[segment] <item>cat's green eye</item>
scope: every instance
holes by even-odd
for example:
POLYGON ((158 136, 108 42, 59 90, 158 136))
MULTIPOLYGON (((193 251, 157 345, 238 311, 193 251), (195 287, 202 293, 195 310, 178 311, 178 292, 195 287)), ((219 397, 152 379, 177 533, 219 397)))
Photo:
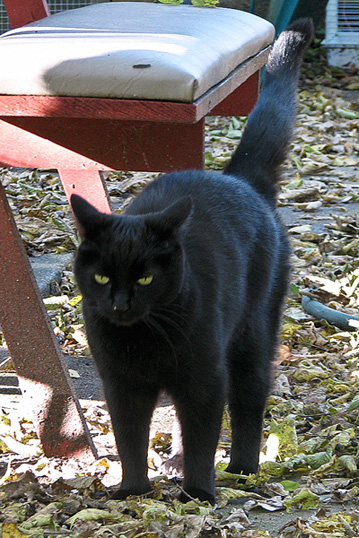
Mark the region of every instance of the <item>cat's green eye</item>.
POLYGON ((142 286, 146 286, 152 283, 153 279, 153 275, 148 275, 150 276, 140 278, 136 283, 142 286))
POLYGON ((99 284, 101 285, 105 285, 109 283, 110 279, 110 278, 104 275, 96 274, 94 276, 95 281, 99 284))

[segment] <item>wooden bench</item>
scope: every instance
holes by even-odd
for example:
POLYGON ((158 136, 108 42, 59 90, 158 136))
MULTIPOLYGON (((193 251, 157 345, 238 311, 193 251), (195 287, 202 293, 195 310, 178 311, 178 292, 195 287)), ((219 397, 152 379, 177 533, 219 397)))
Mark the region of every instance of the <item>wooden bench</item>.
MULTIPOLYGON (((3 0, 13 29, 0 37, 0 165, 8 167, 57 168, 68 198, 73 192, 82 195, 102 211, 110 212, 109 202, 99 170, 165 171, 204 167, 204 123, 206 115, 248 115, 258 97, 259 69, 265 64, 274 35, 274 28, 270 23, 251 14, 222 8, 199 8, 187 5, 177 6, 137 2, 100 3, 50 16, 46 0, 3 0)), ((93 457, 95 453, 78 401, 72 389, 65 364, 55 339, 3 189, 0 184, 0 322, 19 377, 20 386, 33 414, 37 430, 47 455, 62 456, 93 457)))

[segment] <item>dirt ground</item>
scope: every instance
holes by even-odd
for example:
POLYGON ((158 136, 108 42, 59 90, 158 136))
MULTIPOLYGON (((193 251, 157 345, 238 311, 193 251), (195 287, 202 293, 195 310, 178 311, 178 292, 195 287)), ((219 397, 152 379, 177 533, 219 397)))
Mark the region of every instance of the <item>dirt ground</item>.
MULTIPOLYGON (((285 536, 283 532, 294 533, 305 523, 337 514, 341 517, 345 516, 359 518, 359 502, 336 502, 331 498, 323 496, 318 506, 314 509, 293 508, 289 511, 282 509, 272 511, 259 506, 249 510, 246 504, 247 498, 232 501, 224 508, 219 510, 223 518, 240 508, 244 508, 248 523, 248 532, 251 530, 264 533, 263 535, 254 534, 255 537, 262 536, 279 537, 285 536)), ((66 357, 70 373, 76 371, 78 375, 72 379, 81 404, 84 409, 94 406, 100 409, 106 409, 106 404, 103 395, 100 381, 93 362, 89 357, 80 358, 66 357)), ((17 377, 13 376, 7 387, 9 393, 5 394, 4 376, 0 374, 0 410, 15 413, 19 416, 26 416, 23 399, 17 385, 17 377)), ((175 415, 175 409, 167 395, 163 395, 156 409, 152 421, 150 438, 154 437, 159 432, 171 433, 175 415)), ((117 451, 112 437, 110 442, 106 441, 106 449, 104 453, 108 451, 114 455, 117 451)), ((0 456, 0 476, 5 470, 8 459, 0 456), (1 465, 2 460, 5 466, 1 465)), ((6 348, 0 346, 0 363, 8 354, 6 348)), ((299 534, 292 534, 299 537, 306 536, 299 534)), ((321 538, 325 535, 317 535, 321 538)))

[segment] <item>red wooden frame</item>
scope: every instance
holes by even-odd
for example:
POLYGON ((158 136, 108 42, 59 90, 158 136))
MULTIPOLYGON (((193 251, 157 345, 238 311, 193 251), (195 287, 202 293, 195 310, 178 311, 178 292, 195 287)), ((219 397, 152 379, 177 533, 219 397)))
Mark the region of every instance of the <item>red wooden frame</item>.
POLYGON ((8 347, 16 366, 20 387, 29 409, 33 411, 37 431, 46 455, 71 456, 89 460, 93 459, 96 453, 77 399, 74 395, 66 366, 59 349, 42 300, 38 293, 36 283, 20 237, 9 208, 4 189, 0 182, 0 220, 1 224, 0 241, 0 268, 1 288, 0 315, 1 325, 7 340, 8 347))
MULTIPOLYGON (((195 102, 191 103, 92 98, 9 95, 0 95, 0 165, 39 168, 57 168, 67 196, 75 192, 82 195, 102 211, 110 212, 109 201, 99 170, 114 170, 170 171, 178 169, 201 168, 204 162, 204 121, 207 114, 230 115, 247 115, 253 107, 258 95, 259 71, 266 61, 269 51, 269 47, 240 66, 227 78, 195 102)), ((3 190, 0 184, 0 276, 0 320, 10 352, 14 361, 28 407, 32 410, 36 427, 47 455, 58 456, 76 455, 86 459, 96 456, 79 404, 68 377, 66 366, 53 335, 29 263, 3 190)), ((46 0, 3 0, 12 28, 18 27, 50 15, 46 0)))

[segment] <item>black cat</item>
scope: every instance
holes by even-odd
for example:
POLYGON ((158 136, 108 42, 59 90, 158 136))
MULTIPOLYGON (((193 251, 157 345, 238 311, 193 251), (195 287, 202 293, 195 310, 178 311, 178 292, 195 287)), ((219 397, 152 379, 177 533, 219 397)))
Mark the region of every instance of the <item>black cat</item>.
POLYGON ((162 175, 150 184, 126 209, 121 216, 102 214, 79 196, 73 195, 71 200, 74 213, 83 230, 83 241, 76 256, 75 275, 83 297, 83 310, 90 347, 103 382, 123 469, 123 480, 114 498, 122 499, 131 494, 145 494, 151 490, 147 474, 147 452, 150 420, 160 392, 163 388, 172 396, 181 425, 184 460, 184 479, 181 500, 188 500, 187 495, 215 503, 214 459, 225 401, 229 403, 232 427, 232 447, 228 472, 251 474, 257 471, 264 409, 271 382, 271 364, 275 355, 282 306, 288 283, 290 251, 287 236, 275 211, 276 187, 280 166, 286 155, 296 113, 297 77, 303 55, 312 38, 312 22, 304 19, 293 24, 278 37, 269 57, 264 85, 258 102, 250 117, 241 142, 224 174, 197 170, 162 175))

